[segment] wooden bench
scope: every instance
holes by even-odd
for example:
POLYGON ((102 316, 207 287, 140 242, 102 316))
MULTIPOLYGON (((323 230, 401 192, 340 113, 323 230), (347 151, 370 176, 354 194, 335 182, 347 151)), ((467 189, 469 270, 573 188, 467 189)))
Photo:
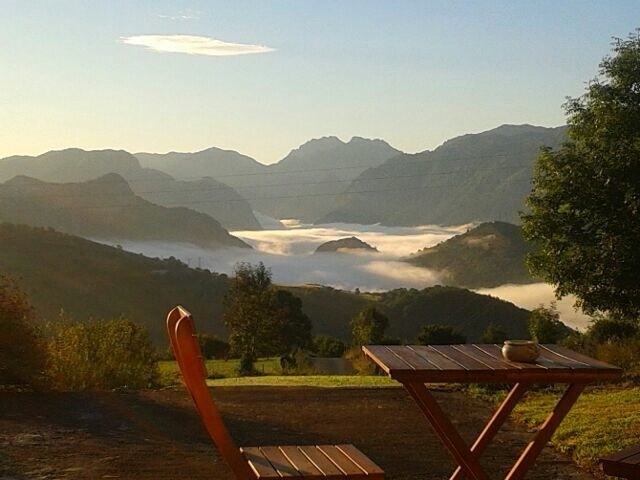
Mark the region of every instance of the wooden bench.
POLYGON ((238 480, 265 479, 287 477, 296 477, 308 479, 341 480, 352 479, 383 480, 384 471, 352 445, 267 446, 238 448, 229 433, 206 385, 207 371, 195 335, 195 328, 190 313, 180 306, 171 310, 167 318, 167 328, 173 351, 179 366, 185 384, 192 397, 199 415, 206 430, 222 456, 226 460, 238 480))
POLYGON ((617 453, 604 458, 600 459, 601 466, 604 473, 610 476, 619 477, 634 480, 640 480, 640 444, 629 448, 617 453))

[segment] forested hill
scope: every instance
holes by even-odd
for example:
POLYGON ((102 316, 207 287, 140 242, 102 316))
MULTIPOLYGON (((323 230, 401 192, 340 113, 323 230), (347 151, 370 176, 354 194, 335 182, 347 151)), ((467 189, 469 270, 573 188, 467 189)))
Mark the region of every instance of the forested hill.
POLYGON ((523 238, 521 226, 500 222, 490 222, 481 224, 465 233, 453 237, 435 246, 420 251, 406 259, 410 264, 438 271, 445 284, 473 288, 488 288, 510 283, 521 284, 534 282, 525 265, 525 256, 533 250, 533 246, 523 238))
MULTIPOLYGON (((102 318, 124 315, 147 326, 157 346, 166 345, 164 318, 168 310, 180 303, 192 311, 201 331, 227 335, 222 320, 222 299, 228 287, 228 278, 224 275, 190 268, 175 259, 163 260, 150 258, 47 229, 0 224, 0 273, 16 278, 42 317, 55 318, 61 309, 77 319, 102 318)), ((374 303, 389 315, 391 323, 389 334, 412 342, 425 323, 448 323, 460 327, 470 340, 476 340, 491 322, 503 325, 512 338, 526 335, 525 323, 529 312, 504 301, 457 288, 436 287, 419 290, 399 289, 380 294, 357 294, 325 287, 302 286, 287 288, 302 299, 304 311, 312 318, 314 333, 335 336, 350 341, 350 319, 368 303, 374 303)))
POLYGON ((558 147, 566 136, 566 127, 548 128, 525 125, 505 125, 482 133, 465 135, 449 140, 435 150, 412 155, 406 154, 394 157, 378 167, 368 169, 355 179, 344 195, 337 200, 338 207, 318 222, 347 222, 368 224, 379 223, 395 226, 434 224, 452 225, 478 221, 502 220, 515 223, 519 222, 519 211, 524 209, 523 200, 529 192, 534 163, 541 146, 558 147))
POLYGON ((49 227, 80 236, 117 240, 135 240, 189 243, 211 249, 229 247, 251 248, 246 244, 230 234, 218 222, 207 215, 183 207, 167 208, 149 202, 134 194, 125 180, 119 175, 112 173, 91 181, 74 183, 47 183, 28 177, 16 177, 0 186, 0 221, 34 226, 49 227))

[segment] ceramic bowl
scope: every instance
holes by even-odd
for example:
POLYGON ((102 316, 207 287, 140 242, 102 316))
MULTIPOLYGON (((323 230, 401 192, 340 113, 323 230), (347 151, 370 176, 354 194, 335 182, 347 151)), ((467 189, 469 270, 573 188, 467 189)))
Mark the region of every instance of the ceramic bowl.
POLYGON ((519 362, 533 363, 539 357, 539 348, 536 342, 528 340, 506 340, 502 348, 502 355, 508 360, 519 362))

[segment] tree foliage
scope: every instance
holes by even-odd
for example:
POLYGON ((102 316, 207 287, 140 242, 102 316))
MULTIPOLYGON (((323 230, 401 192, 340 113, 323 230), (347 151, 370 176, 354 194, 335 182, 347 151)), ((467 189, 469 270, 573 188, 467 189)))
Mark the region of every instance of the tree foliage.
POLYGON ((351 324, 353 344, 358 346, 370 344, 382 344, 385 332, 389 325, 389 321, 387 317, 372 305, 368 305, 351 320, 351 324))
POLYGON ((420 344, 425 345, 436 345, 459 344, 466 343, 466 337, 456 328, 450 325, 428 324, 423 327, 417 339, 420 344))
POLYGON ((506 332, 504 328, 499 324, 491 323, 487 327, 481 336, 479 340, 483 343, 498 344, 502 344, 508 337, 506 332))
POLYGON ((303 313, 301 301, 290 292, 274 288, 271 281, 271 271, 261 262, 255 266, 248 263, 236 264, 235 275, 224 301, 225 305, 224 320, 230 331, 229 341, 233 352, 241 356, 241 370, 245 373, 251 372, 255 361, 262 356, 274 355, 287 356, 299 348, 307 348, 311 342, 311 323, 308 317, 303 313))
POLYGON ((46 361, 46 351, 44 343, 37 331, 35 324, 34 312, 25 295, 12 281, 0 275, 0 385, 42 386, 43 380, 43 373, 46 361))
POLYGON ((230 349, 229 343, 212 334, 200 333, 197 337, 201 352, 204 357, 208 359, 225 359, 229 357, 230 349))
POLYGON ((537 245, 537 251, 529 256, 528 265, 533 274, 554 285, 558 297, 575 294, 579 304, 586 312, 611 312, 630 318, 640 318, 640 283, 637 278, 640 267, 640 139, 640 32, 625 39, 618 39, 614 42, 612 55, 604 58, 600 65, 601 77, 591 82, 583 96, 569 100, 565 105, 568 120, 570 140, 557 151, 544 149, 538 158, 534 174, 532 191, 526 202, 530 212, 522 216, 525 236, 537 245))

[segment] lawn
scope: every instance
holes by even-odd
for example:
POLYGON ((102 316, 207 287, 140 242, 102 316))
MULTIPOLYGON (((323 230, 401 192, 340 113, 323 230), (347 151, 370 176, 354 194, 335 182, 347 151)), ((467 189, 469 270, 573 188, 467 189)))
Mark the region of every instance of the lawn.
MULTIPOLYGON (((206 360, 206 367, 210 378, 229 378, 236 377, 239 367, 239 359, 231 359, 227 360, 206 360)), ((282 375, 278 357, 260 358, 255 364, 255 370, 263 375, 282 375)), ((163 382, 169 384, 177 382, 179 372, 177 362, 173 361, 159 361, 158 365, 163 382)))
POLYGON ((400 384, 385 376, 332 375, 284 375, 279 376, 269 376, 247 377, 225 378, 206 381, 209 386, 284 386, 298 387, 302 386, 332 388, 345 387, 373 388, 388 387, 400 387, 400 384))
MULTIPOLYGON (((557 449, 571 455, 578 464, 592 471, 598 470, 597 462, 598 458, 638 443, 640 436, 640 387, 604 386, 587 388, 583 394, 555 433, 552 442, 557 449)), ((548 391, 530 392, 522 403, 517 406, 513 414, 516 421, 535 427, 540 426, 561 395, 559 390, 548 391)))

